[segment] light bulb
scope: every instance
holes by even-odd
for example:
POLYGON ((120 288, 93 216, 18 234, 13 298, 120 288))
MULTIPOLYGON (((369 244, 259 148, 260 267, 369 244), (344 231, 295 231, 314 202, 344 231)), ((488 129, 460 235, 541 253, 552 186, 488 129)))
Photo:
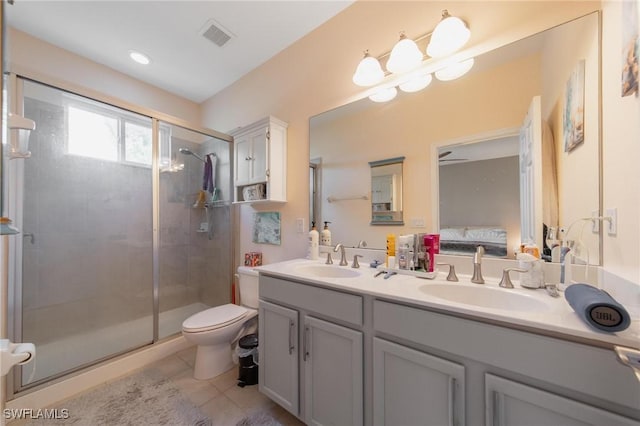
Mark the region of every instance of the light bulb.
POLYGON ((368 51, 365 51, 363 59, 360 62, 353 76, 352 80, 356 85, 365 87, 375 85, 382 81, 384 77, 384 73, 378 60, 369 55, 368 51))
POLYGON ((419 91, 427 87, 431 83, 432 79, 431 74, 424 74, 418 75, 412 77, 398 86, 404 92, 410 93, 419 91))
POLYGON ((396 73, 400 73, 412 70, 419 66, 422 63, 423 55, 415 42, 409 39, 401 32, 400 39, 393 48, 390 54, 389 60, 387 62, 386 67, 389 72, 396 73))
POLYGON ((456 62, 449 65, 442 69, 435 72, 436 78, 442 81, 448 81, 456 79, 462 76, 468 72, 472 68, 474 64, 474 57, 469 59, 461 62, 456 62))
POLYGON ((454 53, 466 44, 470 37, 470 31, 464 22, 460 18, 449 15, 448 11, 444 9, 442 19, 438 24, 434 30, 426 50, 427 55, 434 58, 442 57, 454 53))
POLYGON ((390 87, 388 88, 384 88, 379 90, 375 93, 369 96, 369 99, 375 102, 386 102, 391 100, 395 98, 397 94, 397 89, 394 87, 390 87))

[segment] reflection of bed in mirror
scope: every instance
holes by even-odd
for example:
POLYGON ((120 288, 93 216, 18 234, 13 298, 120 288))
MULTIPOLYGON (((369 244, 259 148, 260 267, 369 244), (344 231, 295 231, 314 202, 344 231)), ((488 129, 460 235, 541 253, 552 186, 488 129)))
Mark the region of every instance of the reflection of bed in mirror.
POLYGON ((466 255, 473 254, 478 246, 483 246, 485 250, 485 255, 496 257, 507 257, 507 233, 506 229, 495 226, 488 227, 484 226, 454 226, 440 229, 440 254, 461 254, 466 255))

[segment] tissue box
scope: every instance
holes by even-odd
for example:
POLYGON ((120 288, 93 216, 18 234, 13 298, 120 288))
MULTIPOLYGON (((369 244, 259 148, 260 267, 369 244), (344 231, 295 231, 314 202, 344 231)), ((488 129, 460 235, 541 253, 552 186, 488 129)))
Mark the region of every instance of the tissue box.
POLYGON ((261 266, 262 264, 262 253, 260 252, 248 252, 250 253, 245 253, 245 258, 244 265, 252 267, 257 266, 261 266))

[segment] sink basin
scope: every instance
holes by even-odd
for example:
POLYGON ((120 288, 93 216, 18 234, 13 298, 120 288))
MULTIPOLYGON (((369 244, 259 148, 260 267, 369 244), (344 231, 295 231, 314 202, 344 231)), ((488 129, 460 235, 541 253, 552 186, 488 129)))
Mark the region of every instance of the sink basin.
POLYGON ((472 287, 453 284, 432 284, 420 286, 419 290, 428 295, 454 302, 479 307, 504 310, 535 312, 544 311, 550 309, 550 306, 533 295, 529 295, 507 289, 501 289, 489 287, 482 285, 472 287))
POLYGON ((360 272, 354 269, 349 269, 331 265, 307 265, 303 266, 300 266, 295 269, 296 273, 312 277, 323 278, 352 278, 360 276, 360 272))

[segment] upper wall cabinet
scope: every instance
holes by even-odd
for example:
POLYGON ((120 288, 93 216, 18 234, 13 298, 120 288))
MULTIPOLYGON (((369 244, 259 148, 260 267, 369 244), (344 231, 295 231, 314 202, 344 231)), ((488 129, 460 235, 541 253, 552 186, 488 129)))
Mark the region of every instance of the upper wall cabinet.
POLYGON ((234 139, 235 148, 234 153, 234 203, 250 203, 271 201, 276 202, 286 202, 286 179, 287 123, 272 117, 268 117, 255 123, 231 132, 234 139))

